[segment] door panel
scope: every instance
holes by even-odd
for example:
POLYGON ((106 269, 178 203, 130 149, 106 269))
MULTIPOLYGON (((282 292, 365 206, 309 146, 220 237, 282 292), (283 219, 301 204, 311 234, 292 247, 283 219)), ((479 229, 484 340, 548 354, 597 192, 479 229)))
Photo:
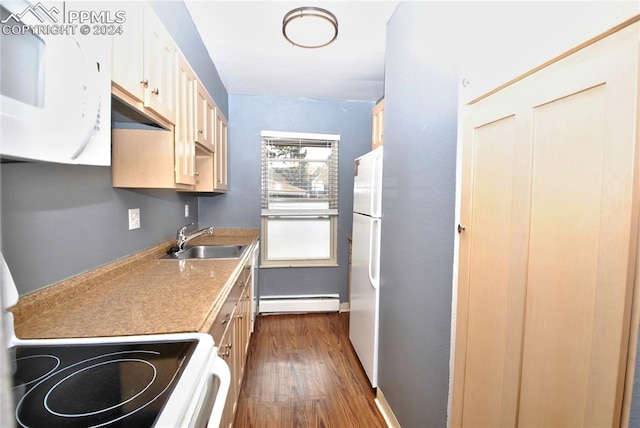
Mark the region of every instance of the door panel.
POLYGON ((636 241, 636 222, 631 219, 638 214, 633 192, 635 153, 635 118, 627 110, 635 110, 637 88, 637 47, 632 47, 582 65, 584 90, 563 95, 533 109, 534 124, 532 130, 534 145, 529 262, 521 392, 519 414, 519 426, 615 426, 619 424, 623 379, 628 340, 630 293, 633 278, 636 241))
MULTIPOLYGON (((469 275, 469 300, 473 303, 468 310, 468 331, 464 397, 463 422, 479 426, 503 426, 503 394, 508 397, 517 395, 517 370, 507 374, 506 358, 505 350, 508 340, 509 304, 508 306, 510 259, 512 242, 513 172, 515 148, 515 115, 475 128, 473 147, 473 177, 472 218, 467 227, 474 234, 470 240, 469 275)), ((512 411, 509 421, 513 424, 515 416, 512 411)))
POLYGON ((593 311, 598 272, 599 239, 604 147, 604 86, 599 87, 561 99, 535 109, 533 182, 530 236, 530 251, 520 420, 523 425, 551 426, 558 423, 565 426, 582 426, 588 382, 593 311), (547 409, 542 416, 539 409, 547 409))

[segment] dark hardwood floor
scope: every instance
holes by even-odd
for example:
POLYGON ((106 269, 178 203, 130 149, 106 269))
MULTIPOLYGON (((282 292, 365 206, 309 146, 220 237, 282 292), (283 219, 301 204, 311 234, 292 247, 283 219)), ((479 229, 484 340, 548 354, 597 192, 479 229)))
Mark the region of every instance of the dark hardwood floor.
POLYGON ((239 400, 234 428, 254 427, 277 428, 299 427, 310 428, 319 427, 334 428, 365 427, 370 428, 387 427, 374 402, 375 397, 364 372, 350 343, 348 335, 348 314, 275 315, 258 317, 247 361, 245 377, 239 400))

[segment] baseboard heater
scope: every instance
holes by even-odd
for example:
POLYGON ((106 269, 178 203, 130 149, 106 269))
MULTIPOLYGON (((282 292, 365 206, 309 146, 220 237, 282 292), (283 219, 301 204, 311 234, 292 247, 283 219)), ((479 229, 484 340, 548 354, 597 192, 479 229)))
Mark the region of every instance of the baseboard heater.
POLYGON ((340 300, 338 294, 328 294, 324 295, 292 295, 270 296, 260 296, 259 309, 259 313, 299 313, 322 312, 338 312, 340 309, 340 300))

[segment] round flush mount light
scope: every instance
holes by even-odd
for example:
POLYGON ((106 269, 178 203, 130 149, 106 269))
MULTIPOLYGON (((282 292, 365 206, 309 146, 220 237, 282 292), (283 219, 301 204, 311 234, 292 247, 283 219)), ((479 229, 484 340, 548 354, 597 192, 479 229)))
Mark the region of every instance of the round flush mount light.
POLYGON ((318 48, 326 46, 333 42, 337 38, 338 32, 338 25, 337 18, 330 12, 324 9, 316 7, 301 7, 292 10, 285 14, 282 24, 282 32, 285 39, 295 46, 306 48, 318 48))

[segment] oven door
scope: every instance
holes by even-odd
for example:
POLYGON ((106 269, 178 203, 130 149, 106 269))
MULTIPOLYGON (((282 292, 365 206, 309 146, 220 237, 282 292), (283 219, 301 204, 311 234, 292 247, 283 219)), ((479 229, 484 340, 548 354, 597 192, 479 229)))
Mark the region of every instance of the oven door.
POLYGON ((21 0, 0 3, 0 25, 2 32, 2 43, 0 77, 0 138, 2 142, 0 155, 9 158, 76 164, 101 165, 110 165, 110 66, 111 46, 109 38, 105 36, 81 35, 75 25, 64 24, 63 9, 55 6, 59 3, 34 4, 21 0))
POLYGON ((230 383, 230 374, 225 362, 216 355, 216 350, 211 336, 204 334, 187 333, 175 334, 102 338, 19 340, 9 350, 12 363, 15 418, 18 426, 158 426, 218 427, 230 383))

